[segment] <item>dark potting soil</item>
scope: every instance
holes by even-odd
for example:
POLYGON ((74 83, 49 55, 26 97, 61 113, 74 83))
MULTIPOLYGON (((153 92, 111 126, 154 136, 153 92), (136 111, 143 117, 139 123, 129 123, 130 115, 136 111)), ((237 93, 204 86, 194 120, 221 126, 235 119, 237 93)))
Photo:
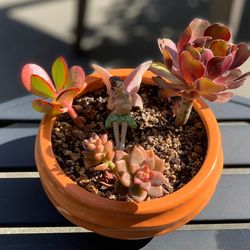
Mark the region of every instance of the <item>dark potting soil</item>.
MULTIPOLYGON (((177 190, 190 181, 199 170, 204 160, 207 149, 207 139, 205 129, 197 113, 192 110, 190 118, 186 125, 178 128, 174 125, 174 118, 172 112, 173 101, 161 100, 158 96, 158 88, 154 86, 142 86, 139 93, 143 101, 144 110, 134 107, 131 113, 137 124, 137 129, 128 128, 126 140, 126 147, 130 147, 138 143, 146 149, 152 149, 160 158, 165 159, 165 169, 164 174, 167 180, 165 187, 166 195, 177 190)), ((82 152, 84 149, 82 144, 84 139, 89 139, 93 132, 97 134, 107 133, 109 138, 114 141, 112 128, 105 130, 104 123, 110 112, 107 108, 107 102, 108 98, 105 88, 99 90, 85 95, 74 102, 74 107, 77 112, 85 121, 84 129, 82 131, 74 125, 68 114, 63 114, 59 116, 54 126, 52 137, 53 150, 56 156, 58 162, 65 173, 67 175, 80 186, 91 192, 103 197, 116 200, 129 200, 128 194, 116 194, 114 191, 114 185, 116 176, 107 171, 87 171, 84 166, 82 152)))

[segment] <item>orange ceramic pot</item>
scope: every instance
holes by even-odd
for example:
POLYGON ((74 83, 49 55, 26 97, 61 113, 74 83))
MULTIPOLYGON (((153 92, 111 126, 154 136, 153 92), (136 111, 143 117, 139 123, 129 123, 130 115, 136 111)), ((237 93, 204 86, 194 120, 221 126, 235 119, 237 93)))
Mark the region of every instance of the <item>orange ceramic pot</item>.
MULTIPOLYGON (((105 198, 99 197, 83 189, 68 177, 64 173, 58 164, 52 151, 51 136, 53 126, 55 119, 45 115, 41 123, 39 131, 37 136, 35 148, 35 157, 37 166, 42 184, 50 200, 61 214, 73 223, 102 235, 114 238, 125 239, 140 239, 150 237, 167 233, 180 227, 192 219, 206 206, 213 194, 222 172, 223 164, 223 158, 221 136, 217 122, 212 112, 204 102, 199 100, 194 103, 194 108, 199 114, 203 122, 207 133, 208 145, 207 153, 203 164, 201 168, 191 181, 177 191, 167 196, 160 198, 139 203, 117 201, 109 200, 105 198)), ((88 86, 85 92, 94 90, 103 86, 102 80, 95 75, 87 77, 88 86)), ((125 78, 131 70, 129 69, 118 70, 111 70, 111 74, 125 78)), ((152 73, 148 72, 144 75, 143 82, 147 84, 152 84, 152 73)))

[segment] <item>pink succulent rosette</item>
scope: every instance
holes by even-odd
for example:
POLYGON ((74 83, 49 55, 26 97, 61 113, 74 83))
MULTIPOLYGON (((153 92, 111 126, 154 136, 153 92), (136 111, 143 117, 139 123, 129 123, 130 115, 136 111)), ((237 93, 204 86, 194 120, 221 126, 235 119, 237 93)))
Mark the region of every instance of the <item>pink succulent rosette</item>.
POLYGON ((98 135, 94 133, 90 138, 83 141, 83 145, 86 150, 82 152, 84 160, 84 165, 89 171, 89 169, 95 171, 103 171, 109 168, 113 169, 114 165, 112 161, 115 155, 115 152, 113 148, 113 144, 111 140, 108 140, 108 138, 107 134, 105 134, 98 136, 98 135))
POLYGON ((242 74, 241 70, 236 68, 245 62, 250 55, 250 51, 245 43, 234 44, 230 41, 231 37, 231 32, 224 24, 216 23, 211 25, 208 21, 200 19, 194 19, 188 26, 181 36, 176 45, 171 39, 158 39, 158 45, 163 56, 164 64, 159 63, 155 63, 151 66, 150 70, 158 76, 153 79, 162 89, 159 94, 163 97, 181 96, 189 100, 196 98, 201 96, 206 99, 213 102, 226 102, 234 95, 230 90, 238 87, 242 85, 249 74, 249 72, 242 74))
POLYGON ((116 151, 115 162, 115 170, 119 176, 119 179, 122 185, 129 188, 129 194, 132 199, 137 202, 140 202, 144 200, 148 197, 155 198, 163 196, 163 184, 167 181, 163 175, 165 161, 156 156, 152 150, 146 150, 140 146, 134 146, 132 150, 128 154, 123 151, 116 151))

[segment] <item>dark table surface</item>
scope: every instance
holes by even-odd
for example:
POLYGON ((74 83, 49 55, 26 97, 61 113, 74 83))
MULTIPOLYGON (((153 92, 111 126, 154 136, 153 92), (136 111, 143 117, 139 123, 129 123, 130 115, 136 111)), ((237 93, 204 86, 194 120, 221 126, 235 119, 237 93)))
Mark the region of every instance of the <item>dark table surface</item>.
POLYGON ((145 240, 133 241, 126 241, 114 240, 100 236, 81 228, 75 226, 62 217, 51 204, 44 192, 40 183, 34 160, 34 143, 41 115, 33 111, 30 104, 33 96, 27 96, 0 104, 0 211, 0 249, 100 249, 104 247, 110 249, 172 249, 198 250, 209 249, 221 249, 225 250, 250 249, 250 112, 250 100, 236 96, 228 103, 220 105, 209 104, 218 119, 223 138, 224 162, 223 174, 215 194, 207 207, 192 221, 178 230, 169 234, 145 240))

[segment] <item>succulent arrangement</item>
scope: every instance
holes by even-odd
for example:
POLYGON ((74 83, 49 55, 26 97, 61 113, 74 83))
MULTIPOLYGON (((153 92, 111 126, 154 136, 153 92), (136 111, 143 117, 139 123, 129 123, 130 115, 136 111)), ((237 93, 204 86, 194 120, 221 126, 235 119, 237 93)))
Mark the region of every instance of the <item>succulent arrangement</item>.
MULTIPOLYGON (((105 121, 105 129, 113 128, 114 142, 108 138, 108 134, 94 134, 89 138, 82 141, 82 154, 83 158, 82 167, 93 173, 102 172, 114 180, 115 192, 126 192, 134 202, 139 202, 164 196, 167 192, 168 180, 164 175, 166 159, 160 159, 152 149, 146 149, 139 145, 130 146, 125 144, 128 129, 135 129, 137 124, 131 113, 133 106, 143 110, 143 100, 138 93, 144 73, 149 69, 153 74, 152 78, 159 90, 159 97, 163 99, 170 99, 177 96, 172 111, 175 118, 176 127, 184 126, 188 121, 195 99, 202 97, 211 102, 226 102, 234 95, 230 90, 241 86, 250 73, 242 73, 238 67, 246 61, 250 55, 250 51, 245 43, 232 44, 230 31, 225 25, 217 23, 211 25, 208 21, 200 19, 194 19, 188 26, 176 44, 169 39, 158 39, 158 45, 163 57, 163 63, 148 61, 141 64, 136 68, 124 79, 111 75, 108 70, 95 64, 91 66, 105 83, 108 99, 107 108, 110 112, 105 121)), ((49 76, 40 66, 33 64, 27 64, 22 68, 21 77, 24 87, 33 94, 41 97, 33 101, 32 106, 36 111, 54 115, 62 114, 67 112, 78 128, 83 129, 86 125, 83 117, 79 116, 74 108, 74 101, 86 87, 84 70, 79 66, 74 66, 69 69, 64 59, 60 57, 55 60, 52 66, 53 83, 49 76), (51 99, 50 103, 47 99, 51 99)))

